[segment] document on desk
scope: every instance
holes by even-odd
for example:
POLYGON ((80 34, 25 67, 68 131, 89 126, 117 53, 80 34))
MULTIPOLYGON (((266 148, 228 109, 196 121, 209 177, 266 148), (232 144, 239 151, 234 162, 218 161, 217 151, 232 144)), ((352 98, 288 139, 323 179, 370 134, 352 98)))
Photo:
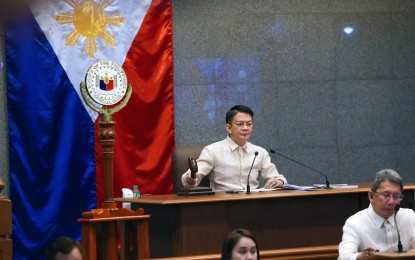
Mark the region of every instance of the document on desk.
POLYGON ((319 190, 323 189, 321 187, 313 186, 303 186, 291 184, 286 183, 288 184, 284 184, 284 185, 283 189, 288 190, 299 190, 306 191, 319 190))
MULTIPOLYGON (((279 190, 283 189, 281 188, 275 188, 267 189, 263 187, 261 188, 255 189, 251 189, 250 192, 265 192, 279 190)), ((246 191, 242 189, 238 190, 227 190, 224 192, 229 193, 242 193, 246 191)))
MULTIPOLYGON (((350 185, 348 184, 342 183, 340 184, 330 184, 330 188, 337 189, 345 189, 358 188, 358 185, 350 185)), ((325 188, 326 186, 326 184, 314 184, 313 186, 319 187, 321 188, 325 188)))
POLYGON ((397 252, 398 251, 398 247, 395 245, 394 245, 390 247, 385 250, 381 251, 382 252, 397 252))
POLYGON ((281 190, 281 188, 269 188, 269 189, 262 187, 263 188, 256 189, 252 189, 251 192, 265 192, 272 191, 281 190))

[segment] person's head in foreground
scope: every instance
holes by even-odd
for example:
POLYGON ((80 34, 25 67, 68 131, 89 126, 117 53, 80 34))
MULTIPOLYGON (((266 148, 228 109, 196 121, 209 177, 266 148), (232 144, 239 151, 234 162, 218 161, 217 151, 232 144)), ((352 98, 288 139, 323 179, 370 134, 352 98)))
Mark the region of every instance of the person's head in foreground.
POLYGON ((83 249, 81 244, 77 241, 71 238, 67 237, 58 237, 58 238, 51 242, 45 251, 45 255, 47 260, 82 260, 83 254, 83 249))
POLYGON ((377 214, 386 219, 390 217, 395 214, 395 207, 400 204, 403 197, 403 182, 400 175, 396 171, 389 169, 385 169, 376 173, 375 178, 372 185, 371 190, 368 195, 370 201, 372 205, 373 209, 377 214))
POLYGON ((224 241, 222 251, 222 255, 221 260, 258 260, 260 259, 258 243, 250 231, 243 229, 235 229, 227 235, 224 241))

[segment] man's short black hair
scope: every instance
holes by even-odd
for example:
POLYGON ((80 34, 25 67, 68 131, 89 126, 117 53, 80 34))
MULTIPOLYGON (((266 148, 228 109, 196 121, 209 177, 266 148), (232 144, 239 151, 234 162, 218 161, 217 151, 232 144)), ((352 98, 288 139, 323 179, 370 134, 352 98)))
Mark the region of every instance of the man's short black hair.
POLYGON ((226 124, 231 124, 234 116, 239 112, 244 113, 250 114, 252 118, 254 117, 254 113, 253 112, 249 107, 242 105, 234 105, 226 114, 226 124))
POLYGON ((47 260, 54 260, 57 254, 60 252, 63 254, 69 254, 74 248, 78 248, 82 256, 84 252, 82 245, 77 241, 69 237, 65 237, 63 236, 57 238, 49 244, 47 248, 45 250, 45 255, 47 260))

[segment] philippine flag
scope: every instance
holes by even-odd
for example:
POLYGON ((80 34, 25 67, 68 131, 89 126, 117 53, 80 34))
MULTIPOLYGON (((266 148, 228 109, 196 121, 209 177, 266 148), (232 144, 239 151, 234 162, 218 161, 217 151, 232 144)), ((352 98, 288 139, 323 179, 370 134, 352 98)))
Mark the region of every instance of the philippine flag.
POLYGON ((7 21, 5 25, 6 53, 6 71, 8 103, 10 174, 10 191, 13 209, 13 259, 42 259, 45 247, 58 236, 68 236, 81 240, 81 227, 76 221, 84 212, 94 208, 99 208, 104 196, 104 187, 102 169, 101 147, 97 136, 100 116, 85 104, 80 91, 80 83, 84 81, 87 70, 95 61, 110 60, 122 66, 133 89, 131 97, 125 107, 114 115, 116 138, 114 146, 114 197, 121 197, 121 188, 138 185, 142 193, 163 194, 172 192, 171 153, 174 148, 173 49, 172 42, 172 13, 171 0, 45 0, 35 2, 23 13, 7 21))

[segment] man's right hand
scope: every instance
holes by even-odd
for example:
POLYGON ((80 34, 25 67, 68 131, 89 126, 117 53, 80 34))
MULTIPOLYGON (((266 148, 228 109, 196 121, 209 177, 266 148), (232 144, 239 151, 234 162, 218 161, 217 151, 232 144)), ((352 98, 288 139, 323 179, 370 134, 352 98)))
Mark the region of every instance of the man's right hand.
POLYGON ((375 255, 376 255, 377 251, 376 252, 375 248, 371 247, 366 247, 368 248, 365 248, 362 252, 357 255, 356 259, 358 260, 362 260, 370 258, 375 255))
POLYGON ((189 173, 186 177, 186 181, 187 185, 194 187, 196 186, 197 180, 196 178, 192 178, 190 174, 189 173))

